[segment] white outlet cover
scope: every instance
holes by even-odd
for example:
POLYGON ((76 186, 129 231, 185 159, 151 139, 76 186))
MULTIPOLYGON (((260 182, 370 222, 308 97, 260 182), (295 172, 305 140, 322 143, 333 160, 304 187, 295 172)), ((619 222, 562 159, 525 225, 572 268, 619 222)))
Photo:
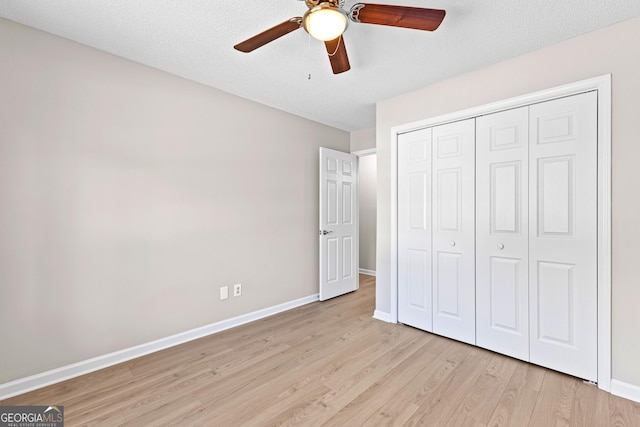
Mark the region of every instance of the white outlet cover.
POLYGON ((228 287, 229 286, 225 286, 220 288, 220 300, 225 300, 229 298, 228 287))
POLYGON ((241 296, 242 292, 242 285, 240 284, 235 284, 234 287, 234 296, 241 296))

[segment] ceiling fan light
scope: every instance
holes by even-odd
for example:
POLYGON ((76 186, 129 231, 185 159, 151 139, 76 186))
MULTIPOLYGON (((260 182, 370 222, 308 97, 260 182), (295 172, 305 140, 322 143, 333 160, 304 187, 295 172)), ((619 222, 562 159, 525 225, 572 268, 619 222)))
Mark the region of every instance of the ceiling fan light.
POLYGON ((310 35, 319 40, 326 41, 333 40, 339 37, 346 29, 348 22, 346 14, 343 11, 328 3, 321 3, 321 4, 307 11, 303 18, 303 24, 305 29, 310 35))

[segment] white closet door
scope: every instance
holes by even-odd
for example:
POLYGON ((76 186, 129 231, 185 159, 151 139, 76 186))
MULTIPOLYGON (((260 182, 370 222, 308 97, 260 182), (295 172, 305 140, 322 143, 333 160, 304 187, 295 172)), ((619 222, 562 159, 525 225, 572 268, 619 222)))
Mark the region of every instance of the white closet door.
POLYGON ((475 184, 475 118, 433 128, 432 158, 433 200, 433 332, 471 344, 475 344, 475 184))
POLYGON ((431 243, 431 129, 423 129, 398 136, 398 321, 428 331, 432 331, 431 243))
POLYGON ((528 265, 528 132, 529 115, 528 107, 524 107, 476 118, 476 313, 476 335, 477 345, 523 360, 529 360, 528 265))
POLYGON ((597 93, 591 92, 530 106, 530 186, 529 197, 530 219, 530 319, 531 327, 530 358, 531 362, 589 380, 597 381, 597 93))

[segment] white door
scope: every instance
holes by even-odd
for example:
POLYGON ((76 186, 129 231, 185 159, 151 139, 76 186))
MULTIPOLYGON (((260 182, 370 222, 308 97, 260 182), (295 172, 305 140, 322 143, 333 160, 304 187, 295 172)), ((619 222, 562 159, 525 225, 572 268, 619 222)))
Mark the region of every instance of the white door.
POLYGON ((433 332, 471 344, 475 344, 475 155, 475 118, 432 128, 432 150, 433 238, 432 242, 433 292, 433 332))
POLYGON ((523 107, 476 118, 476 311, 476 333, 477 345, 523 360, 529 360, 528 263, 528 170, 529 107, 523 107))
POLYGON ((326 300, 358 289, 358 233, 357 190, 357 163, 355 154, 345 153, 320 147, 320 231, 319 290, 320 300, 326 300))
POLYGON ((582 94, 530 106, 529 202, 530 276, 530 318, 531 332, 530 350, 531 362, 589 380, 597 381, 597 96, 596 91, 582 94))
POLYGON ((398 135, 398 321, 427 331, 432 331, 431 240, 431 128, 398 135))

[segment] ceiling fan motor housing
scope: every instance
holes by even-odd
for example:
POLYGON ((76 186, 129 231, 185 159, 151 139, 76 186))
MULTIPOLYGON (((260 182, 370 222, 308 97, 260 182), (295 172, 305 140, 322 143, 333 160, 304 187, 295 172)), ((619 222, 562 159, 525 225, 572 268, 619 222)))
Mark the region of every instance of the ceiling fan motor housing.
POLYGON ((328 3, 333 6, 337 8, 339 8, 343 6, 344 2, 344 0, 304 0, 308 8, 310 9, 321 4, 322 3, 328 3))
POLYGON ((320 40, 327 41, 335 39, 341 35, 347 28, 349 21, 346 12, 339 7, 340 0, 305 0, 306 4, 311 7, 304 14, 302 20, 302 25, 305 30, 315 38, 320 40))

